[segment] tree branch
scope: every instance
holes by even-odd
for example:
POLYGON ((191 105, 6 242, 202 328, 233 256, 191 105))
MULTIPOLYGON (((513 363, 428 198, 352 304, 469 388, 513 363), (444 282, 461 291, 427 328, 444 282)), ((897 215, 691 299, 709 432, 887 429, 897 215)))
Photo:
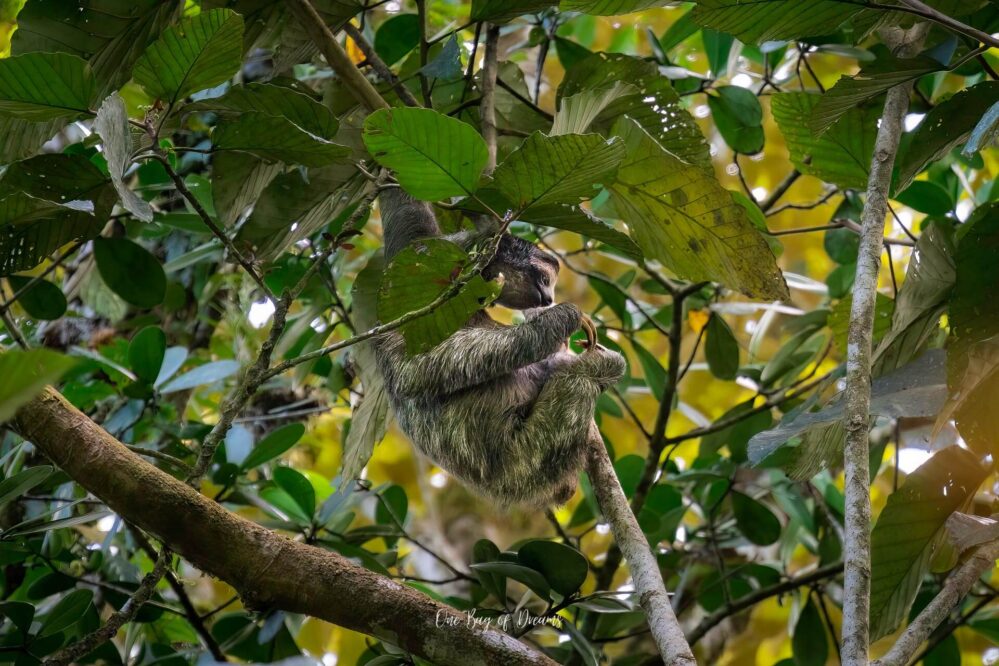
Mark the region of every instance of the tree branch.
POLYGON ((488 152, 488 160, 484 173, 490 176, 495 169, 497 161, 497 133, 495 107, 495 96, 498 68, 498 52, 499 26, 487 23, 482 74, 482 93, 480 107, 480 112, 482 135, 486 143, 488 152))
POLYGON ((593 489, 602 512, 613 531, 615 540, 628 562, 631 575, 640 604, 645 611, 651 632, 664 662, 673 665, 689 664, 696 666, 696 662, 673 611, 656 558, 629 505, 595 424, 591 424, 587 469, 593 489))
POLYGON ((999 539, 976 547, 969 558, 946 580, 943 588, 909 625, 887 653, 879 659, 873 662, 870 666, 906 666, 921 645, 959 602, 966 596, 980 576, 991 569, 999 557, 999 539))
MULTIPOLYGON (((848 343, 844 422, 846 437, 844 454, 846 509, 844 554, 845 568, 842 638, 843 666, 868 666, 871 561, 870 527, 871 517, 869 459, 869 439, 871 384, 871 357, 874 310, 892 170, 913 84, 909 82, 889 89, 877 135, 868 183, 866 200, 862 215, 862 228, 848 334, 848 343)), ((917 51, 928 28, 928 24, 920 24, 907 31, 885 31, 886 42, 903 57, 910 56, 917 51)))
POLYGON ((157 536, 168 547, 203 571, 233 585, 248 606, 257 609, 275 608, 308 615, 388 641, 435 663, 463 666, 469 663, 535 664, 554 665, 553 661, 502 632, 470 626, 463 614, 410 588, 358 566, 338 554, 296 542, 238 516, 135 455, 50 388, 19 410, 12 423, 17 432, 32 442, 59 467, 128 522, 157 536))
POLYGON ((380 57, 358 28, 348 21, 344 25, 344 31, 354 42, 364 55, 366 59, 381 78, 390 84, 404 104, 411 107, 421 107, 420 103, 405 86, 380 57))

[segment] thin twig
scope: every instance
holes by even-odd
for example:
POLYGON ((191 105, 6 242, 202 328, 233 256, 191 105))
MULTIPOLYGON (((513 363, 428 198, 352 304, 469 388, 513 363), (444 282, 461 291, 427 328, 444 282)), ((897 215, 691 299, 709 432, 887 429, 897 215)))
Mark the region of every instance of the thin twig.
POLYGON ((760 202, 759 207, 765 213, 771 209, 777 202, 790 188, 797 180, 802 175, 797 169, 793 169, 785 178, 769 195, 760 202))
POLYGON ((480 108, 481 131, 487 147, 488 158, 484 173, 490 176, 495 169, 497 160, 497 134, 495 104, 495 96, 498 67, 498 53, 499 25, 487 24, 482 75, 482 94, 480 108))
POLYGON ((419 29, 419 51, 420 65, 419 76, 422 98, 426 107, 432 107, 432 103, 431 92, 428 79, 424 71, 429 59, 429 51, 430 45, 427 39, 427 19, 426 0, 415 0, 417 8, 417 12, 419 29))
POLYGON ((380 57, 358 28, 348 21, 344 25, 344 31, 354 42, 364 55, 367 61, 382 79, 389 83, 404 104, 411 107, 417 107, 422 106, 380 57))

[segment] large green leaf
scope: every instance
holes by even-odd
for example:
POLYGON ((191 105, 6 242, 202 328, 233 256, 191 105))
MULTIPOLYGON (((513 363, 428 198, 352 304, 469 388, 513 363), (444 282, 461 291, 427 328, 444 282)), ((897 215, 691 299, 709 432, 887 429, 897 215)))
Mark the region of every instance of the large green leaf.
POLYGON ((41 122, 35 122, 24 120, 20 118, 0 116, 0 137, 5 137, 0 143, 0 164, 24 158, 37 153, 43 144, 54 136, 70 122, 64 118, 41 122))
MULTIPOLYGON (((454 280, 468 266, 468 255, 457 245, 440 237, 413 242, 394 257, 384 273, 378 299, 378 315, 382 322, 389 322, 429 304, 450 288, 454 280)), ((476 275, 454 296, 428 314, 402 326, 400 330, 406 340, 407 350, 411 353, 420 353, 430 349, 447 338, 464 325, 472 315, 490 302, 498 295, 500 286, 476 275)))
POLYGON ((35 122, 51 121, 56 119, 69 121, 89 112, 95 99, 96 87, 88 64, 82 58, 66 53, 30 53, 0 60, 0 115, 11 116, 35 122))
POLYGON ((598 191, 595 187, 613 175, 624 155, 624 143, 614 137, 609 141, 597 134, 566 134, 558 136, 547 136, 540 132, 534 132, 498 166, 494 174, 494 185, 521 211, 536 205, 555 204, 576 204, 595 195, 598 191))
POLYGON ((871 589, 870 612, 872 640, 876 640, 893 632, 905 618, 919 589, 923 577, 929 570, 930 558, 943 535, 942 529, 947 518, 970 499, 986 476, 986 471, 975 455, 957 446, 951 446, 937 453, 908 477, 899 489, 890 496, 871 534, 871 589))
POLYGON ((429 109, 399 108, 377 111, 366 118, 363 139, 368 150, 379 163, 393 170, 399 182, 405 190, 418 199, 432 201, 463 194, 471 194, 477 187, 480 176, 488 158, 486 144, 480 135, 469 125, 429 109))
POLYGON ((54 284, 43 279, 38 280, 25 276, 10 275, 7 279, 11 289, 18 293, 23 288, 26 290, 17 297, 17 302, 32 318, 40 320, 54 320, 59 318, 66 312, 68 305, 67 300, 61 289, 54 284))
POLYGON ((38 632, 39 637, 49 636, 67 629, 82 619, 92 603, 94 594, 92 590, 86 589, 75 589, 60 599, 47 615, 38 632))
POLYGON ((653 7, 663 6, 667 0, 560 0, 559 9, 563 11, 576 11, 592 15, 605 16, 616 16, 636 12, 653 7))
POLYGON ((109 214, 116 198, 106 175, 83 154, 42 154, 9 165, 0 182, 0 197, 16 193, 23 193, 39 199, 63 205, 76 201, 92 203, 96 216, 101 217, 109 214))
POLYGON ((240 468, 246 470, 252 469, 281 455, 295 445, 305 432, 305 426, 300 423, 290 423, 272 432, 256 445, 250 453, 242 462, 240 468))
POLYGON ((132 143, 129 131, 128 117, 124 101, 116 91, 106 98, 98 111, 93 125, 94 129, 101 137, 111 179, 124 207, 142 222, 153 222, 153 211, 149 204, 133 192, 124 181, 125 173, 131 164, 132 143))
POLYGON ((862 189, 866 187, 874 143, 879 112, 874 109, 850 109, 827 131, 820 137, 814 137, 807 124, 814 108, 823 98, 819 95, 795 92, 777 94, 771 97, 771 111, 786 142, 793 163, 798 170, 844 188, 862 189))
POLYGON ((757 95, 748 89, 737 86, 721 86, 715 89, 715 94, 708 95, 707 101, 719 132, 730 147, 737 152, 744 154, 755 154, 762 150, 764 143, 764 134, 762 126, 762 110, 757 95))
POLYGON ((127 302, 141 308, 151 308, 162 302, 165 294, 166 280, 162 266, 155 256, 128 238, 95 238, 93 249, 98 269, 103 280, 115 293, 127 302))
POLYGON ((595 53, 569 68, 558 90, 559 107, 552 134, 579 133, 596 130, 606 133, 622 116, 627 115, 638 123, 667 150, 682 160, 710 169, 711 161, 708 145, 696 122, 686 109, 670 80, 662 75, 654 63, 633 56, 600 52, 595 53))
POLYGON ((999 82, 987 81, 960 91, 930 110, 916 129, 899 158, 894 191, 904 190, 920 172, 945 155, 968 138, 979 121, 989 108, 999 101, 999 82))
POLYGON ((188 18, 169 28, 146 50, 135 64, 133 78, 150 94, 172 105, 194 92, 215 86, 231 78, 239 69, 242 59, 243 33, 243 18, 229 9, 213 9, 188 18))
POLYGON ((821 99, 813 108, 808 125, 814 134, 821 134, 827 130, 850 110, 898 85, 915 80, 925 75, 945 69, 940 62, 932 58, 924 56, 907 59, 900 59, 887 56, 863 68, 854 76, 842 76, 834 86, 823 94, 821 99))
POLYGON ((71 201, 63 205, 39 199, 23 193, 11 193, 0 199, 0 276, 27 270, 36 266, 57 249, 70 241, 91 238, 99 233, 106 219, 93 215, 94 205, 91 201, 71 201))
POLYGON ((909 261, 904 282, 900 288, 896 300, 890 328, 876 348, 872 368, 872 376, 877 377, 901 367, 917 356, 929 340, 940 332, 940 319, 946 308, 946 302, 955 280, 955 268, 950 241, 945 232, 935 225, 929 225, 922 234, 909 261))
POLYGON ((12 500, 20 498, 26 493, 49 478, 55 469, 49 465, 41 465, 26 469, 14 475, 4 479, 0 484, 0 506, 12 500))
POLYGON ((355 186, 347 181, 357 173, 352 165, 335 164, 328 167, 309 169, 307 177, 297 170, 279 174, 268 184, 254 204, 253 212, 240 229, 237 240, 255 245, 257 256, 263 258, 275 257, 291 244, 316 232, 327 224, 355 200, 367 181, 357 181, 355 186))
POLYGON ((471 20, 476 21, 490 21, 497 22, 516 18, 524 14, 537 13, 557 4, 557 0, 472 0, 471 9, 471 20))
POLYGON ((326 166, 348 155, 350 151, 347 147, 334 143, 303 130, 286 118, 254 111, 242 113, 233 119, 224 121, 213 131, 212 139, 216 150, 231 150, 247 152, 268 160, 299 164, 312 167, 326 166))
POLYGON ((330 109, 302 92, 283 86, 264 83, 251 83, 246 85, 234 86, 220 97, 202 100, 185 108, 189 110, 210 110, 226 118, 238 117, 241 113, 256 112, 286 119, 302 129, 323 139, 331 140, 337 132, 339 124, 335 116, 330 109))
POLYGON ((577 591, 585 581, 589 569, 587 559, 576 549, 557 542, 542 540, 530 540, 519 548, 517 557, 519 562, 541 573, 553 589, 565 597, 577 591))
POLYGON ((723 32, 733 34, 745 43, 759 43, 776 40, 786 40, 834 33, 838 26, 857 15, 863 5, 855 5, 832 0, 756 0, 750 3, 743 0, 697 0, 691 15, 692 19, 699 24, 723 32))
POLYGON ((47 349, 11 350, 0 354, 0 375, 5 379, 0 384, 0 422, 5 422, 12 418, 16 410, 34 398, 48 384, 56 382, 61 376, 75 364, 75 360, 47 349))
POLYGON ((283 169, 283 163, 273 162, 254 156, 232 151, 217 151, 212 158, 212 192, 216 213, 220 221, 226 226, 232 226, 248 207, 256 202, 264 190, 283 169))
POLYGON ((166 352, 166 336, 162 329, 156 326, 148 326, 135 335, 129 344, 128 353, 129 366, 138 378, 148 384, 152 385, 159 375, 166 352))
POLYGON ((141 53, 159 34, 162 29, 179 15, 183 7, 182 3, 151 0, 28 0, 17 16, 17 29, 11 41, 12 53, 16 55, 32 52, 67 52, 88 59, 97 85, 97 99, 102 99, 113 91, 118 89, 130 79, 133 65, 141 53))
POLYGON ((733 511, 738 528, 752 543, 763 546, 773 544, 780 538, 781 530, 780 522, 770 509, 758 501, 740 492, 732 491, 731 496, 733 511))
MULTIPOLYGON (((931 417, 937 414, 947 398, 946 367, 946 352, 938 349, 928 351, 916 360, 893 372, 874 380, 871 391, 870 413, 893 418, 906 417, 931 417)), ((828 427, 842 422, 845 404, 842 392, 828 405, 817 411, 794 410, 776 427, 753 436, 748 444, 749 458, 754 465, 762 462, 771 454, 790 440, 805 437, 812 431, 822 431, 828 427)), ((840 438, 838 450, 829 451, 822 447, 812 448, 803 443, 798 447, 809 459, 809 469, 816 470, 835 463, 834 457, 842 454, 842 442, 840 438)))
POLYGON ((703 169, 684 163, 666 151, 646 132, 633 121, 624 118, 614 129, 626 142, 626 158, 619 169, 617 179, 610 189, 615 206, 629 227, 646 257, 656 259, 683 279, 716 281, 754 297, 768 299, 788 299, 787 287, 769 247, 747 216, 745 209, 733 200, 731 194, 703 169))

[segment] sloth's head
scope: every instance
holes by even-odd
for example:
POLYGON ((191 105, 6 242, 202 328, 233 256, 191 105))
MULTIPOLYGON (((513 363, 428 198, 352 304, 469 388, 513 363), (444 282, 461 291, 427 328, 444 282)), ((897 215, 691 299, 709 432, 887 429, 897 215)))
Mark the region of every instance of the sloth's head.
POLYGON ((530 242, 513 235, 506 233, 502 237, 497 251, 492 261, 481 273, 486 280, 496 279, 502 276, 503 284, 502 290, 495 303, 514 309, 522 310, 552 305, 554 301, 554 289, 559 270, 559 264, 556 258, 530 242))

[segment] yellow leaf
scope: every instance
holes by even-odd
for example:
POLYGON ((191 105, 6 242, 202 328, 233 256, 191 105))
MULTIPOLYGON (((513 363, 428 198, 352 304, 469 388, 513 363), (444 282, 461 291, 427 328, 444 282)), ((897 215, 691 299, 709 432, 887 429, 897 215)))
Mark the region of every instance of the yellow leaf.
POLYGON ((707 324, 710 317, 710 310, 692 310, 688 312, 687 319, 689 327, 696 333, 700 333, 707 324))
MULTIPOLYGON (((351 61, 356 65, 357 65, 364 61, 366 57, 352 38, 347 37, 345 41, 346 49, 348 55, 351 61)), ((355 20, 351 22, 357 27, 359 27, 359 23, 355 20)))

